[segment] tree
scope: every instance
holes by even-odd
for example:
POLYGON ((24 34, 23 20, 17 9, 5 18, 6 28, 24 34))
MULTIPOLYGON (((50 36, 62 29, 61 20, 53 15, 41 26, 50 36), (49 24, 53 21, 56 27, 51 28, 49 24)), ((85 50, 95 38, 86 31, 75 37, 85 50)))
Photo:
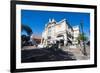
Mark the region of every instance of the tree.
POLYGON ((76 39, 79 41, 87 41, 88 39, 88 37, 84 34, 79 34, 78 38, 76 39))
POLYGON ((23 25, 22 23, 21 27, 21 31, 25 30, 29 36, 33 33, 31 28, 27 25, 23 25))
POLYGON ((81 35, 80 33, 79 39, 82 41, 83 45, 83 52, 84 50, 83 54, 87 56, 86 47, 85 46, 85 42, 87 39, 84 34, 83 28, 84 24, 83 26, 83 19, 80 24, 81 29, 82 33, 81 35))
POLYGON ((89 40, 88 39, 86 35, 84 34, 79 34, 78 38, 77 38, 79 42, 79 44, 84 45, 83 46, 84 50, 83 48, 83 54, 87 56, 86 48, 85 45, 85 41, 89 40), (81 43, 82 43, 83 44, 81 44, 81 43))
POLYGON ((22 47, 25 46, 29 45, 30 36, 33 34, 31 33, 33 33, 31 28, 27 25, 22 24, 21 27, 21 32, 25 31, 27 34, 28 35, 23 34, 22 33, 21 38, 22 42, 21 40, 22 45, 21 43, 22 47))

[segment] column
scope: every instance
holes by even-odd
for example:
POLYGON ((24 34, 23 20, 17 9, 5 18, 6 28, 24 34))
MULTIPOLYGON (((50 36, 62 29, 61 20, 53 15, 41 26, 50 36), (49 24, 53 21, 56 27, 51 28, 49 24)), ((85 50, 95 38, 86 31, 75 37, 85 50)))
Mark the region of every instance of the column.
POLYGON ((67 34, 65 32, 64 37, 64 46, 66 46, 67 42, 67 34))

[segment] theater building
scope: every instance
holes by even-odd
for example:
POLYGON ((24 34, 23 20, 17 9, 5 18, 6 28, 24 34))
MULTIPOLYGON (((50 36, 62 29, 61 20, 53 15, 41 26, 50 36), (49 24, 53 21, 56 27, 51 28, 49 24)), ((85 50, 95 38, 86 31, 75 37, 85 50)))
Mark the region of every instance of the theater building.
MULTIPOLYGON (((42 33, 42 39, 41 43, 45 46, 52 44, 57 44, 58 42, 59 45, 66 46, 70 44, 71 46, 73 43, 73 39, 75 42, 74 35, 75 37, 76 38, 77 38, 79 33, 78 31, 77 34, 75 34, 76 30, 75 30, 75 26, 73 31, 73 28, 68 22, 66 19, 61 20, 61 21, 58 22, 57 23, 55 19, 49 19, 49 21, 45 26, 45 28, 43 32, 42 33), (75 31, 74 33, 74 29, 75 31)), ((77 43, 76 41, 75 43, 77 43)))

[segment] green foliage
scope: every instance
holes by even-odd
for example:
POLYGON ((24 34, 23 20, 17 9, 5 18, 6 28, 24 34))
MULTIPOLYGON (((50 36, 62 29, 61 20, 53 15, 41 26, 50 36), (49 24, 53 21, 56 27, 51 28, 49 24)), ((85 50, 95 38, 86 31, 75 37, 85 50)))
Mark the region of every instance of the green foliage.
POLYGON ((22 23, 21 27, 21 31, 25 30, 29 36, 30 35, 33 33, 32 30, 28 25, 23 25, 22 23))
POLYGON ((88 37, 84 34, 79 34, 78 38, 77 39, 77 40, 82 41, 87 41, 88 39, 88 37))

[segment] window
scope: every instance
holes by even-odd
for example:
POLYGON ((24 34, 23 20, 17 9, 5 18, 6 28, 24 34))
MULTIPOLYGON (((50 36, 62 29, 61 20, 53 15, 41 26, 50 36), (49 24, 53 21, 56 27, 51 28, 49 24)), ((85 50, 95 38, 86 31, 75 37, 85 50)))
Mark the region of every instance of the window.
POLYGON ((49 27, 48 30, 48 35, 51 35, 51 27, 49 27))

